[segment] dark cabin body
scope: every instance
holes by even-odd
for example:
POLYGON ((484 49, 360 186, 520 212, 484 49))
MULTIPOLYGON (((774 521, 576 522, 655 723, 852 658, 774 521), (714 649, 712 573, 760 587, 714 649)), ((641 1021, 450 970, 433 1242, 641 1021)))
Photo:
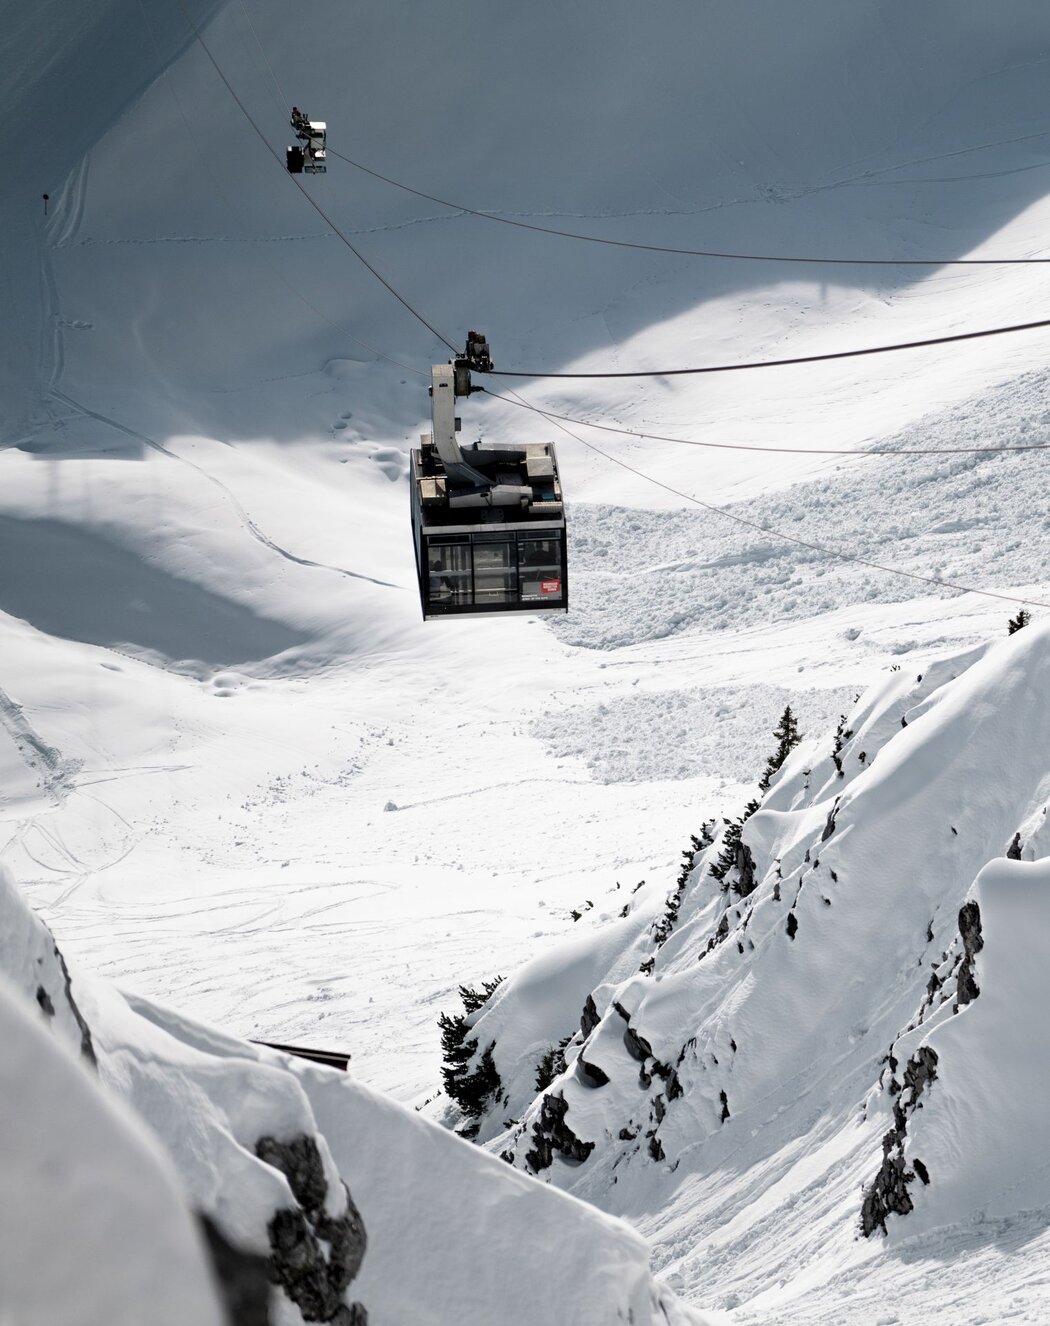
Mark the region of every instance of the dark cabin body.
POLYGON ((414 542, 422 609, 424 619, 471 614, 562 612, 568 611, 566 533, 563 503, 554 445, 549 443, 528 444, 522 447, 463 447, 462 457, 471 470, 491 481, 491 491, 463 485, 449 474, 433 442, 426 441, 411 453, 411 502, 414 542), (493 494, 516 488, 521 494, 513 503, 493 501, 493 494))

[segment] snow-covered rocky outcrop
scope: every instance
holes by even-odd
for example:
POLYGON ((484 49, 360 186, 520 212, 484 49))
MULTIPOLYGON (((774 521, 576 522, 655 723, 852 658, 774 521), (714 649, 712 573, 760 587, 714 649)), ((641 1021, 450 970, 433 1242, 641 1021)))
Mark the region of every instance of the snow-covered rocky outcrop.
POLYGON ((513 1323, 700 1323, 650 1276, 646 1243, 626 1226, 518 1173, 334 1070, 323 1069, 244 1043, 70 970, 46 928, 30 913, 7 872, 0 873, 0 1019, 4 1048, 0 1072, 0 1307, 16 1321, 122 1326, 140 1322, 293 1326, 304 1321, 363 1326, 368 1321, 426 1325, 513 1323))
POLYGON ((1045 1009, 1049 1001, 1050 883, 1047 805, 1050 794, 1050 630, 1044 626, 930 665, 919 675, 895 670, 860 699, 832 736, 796 748, 749 819, 724 880, 712 876, 727 830, 701 849, 663 912, 645 889, 633 910, 593 928, 508 978, 468 1020, 475 1054, 467 1073, 487 1050, 498 1084, 481 1119, 479 1138, 518 1167, 659 1231, 668 1262, 691 1285, 735 1289, 726 1302, 761 1294, 756 1266, 770 1279, 818 1278, 908 1239, 961 1221, 1020 1220, 1050 1204, 1050 1124, 1045 1108, 1050 1075, 1045 1009), (567 1037, 564 1071, 534 1100, 538 1060, 567 1037))

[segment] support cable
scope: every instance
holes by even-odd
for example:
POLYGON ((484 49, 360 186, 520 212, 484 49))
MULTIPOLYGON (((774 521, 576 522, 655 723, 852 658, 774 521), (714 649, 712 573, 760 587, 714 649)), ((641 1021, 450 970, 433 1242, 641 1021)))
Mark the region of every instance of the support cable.
POLYGON ((499 376, 518 378, 539 378, 576 380, 597 379, 653 378, 721 373, 789 366, 869 356, 974 340, 1050 327, 1050 318, 1028 322, 858 349, 738 363, 658 370, 583 372, 562 373, 542 371, 500 370, 499 376))
POLYGON ((415 188, 371 168, 329 147, 328 153, 365 174, 412 195, 466 215, 552 236, 612 247, 673 255, 752 262, 856 266, 917 266, 930 267, 953 266, 1017 266, 1050 264, 1050 257, 961 258, 866 258, 763 254, 714 250, 701 250, 612 239, 536 224, 473 208, 415 188))
POLYGON ((710 449, 792 455, 829 455, 855 457, 884 456, 936 456, 993 454, 1050 450, 1050 443, 1041 443, 971 447, 923 448, 866 447, 854 449, 786 447, 763 446, 759 444, 729 443, 685 438, 629 429, 578 418, 531 404, 514 392, 507 395, 481 388, 491 398, 538 413, 550 421, 558 421, 642 440, 658 441, 710 449))
MULTIPOLYGON (((336 322, 325 313, 294 285, 271 263, 267 262, 270 271, 290 292, 298 300, 338 334, 381 359, 391 363, 405 371, 426 378, 425 373, 380 350, 351 333, 347 327, 336 322)), ((184 126, 204 169, 211 175, 213 185, 234 218, 238 218, 238 212, 223 186, 221 179, 213 173, 208 159, 202 148, 183 104, 166 69, 163 78, 184 126)), ((138 1, 144 24, 159 59, 162 54, 152 23, 147 14, 143 0, 138 1)))
MULTIPOLYGON (((578 436, 558 421, 556 416, 549 416, 551 422, 563 432, 585 447, 643 480, 689 503, 730 520, 743 527, 827 556, 944 589, 950 589, 1007 602, 1050 609, 1050 602, 1020 597, 972 587, 877 562, 859 555, 817 544, 737 515, 724 508, 706 502, 638 469, 627 462, 578 436)), ((542 408, 526 406, 547 418, 542 408)))
POLYGON ((260 54, 268 71, 279 98, 284 107, 286 115, 290 118, 292 109, 291 105, 286 98, 278 80, 274 69, 259 38, 247 7, 244 0, 239 0, 241 10, 246 20, 260 54))
POLYGON ((271 145, 261 129, 235 90, 205 41, 198 25, 186 8, 183 0, 177 0, 183 14, 194 33, 195 37, 232 97, 268 151, 302 195, 317 212, 354 255, 403 307, 433 335, 454 353, 458 353, 456 346, 434 326, 367 260, 322 206, 316 201, 295 176, 288 173, 279 154, 271 145))
MULTIPOLYGON (((538 413, 585 447, 643 480, 711 513, 722 516, 744 527, 821 554, 934 586, 1008 602, 1050 609, 1050 603, 982 590, 880 563, 857 555, 826 547, 765 526, 703 501, 643 472, 573 433, 555 416, 525 402, 518 397, 518 403, 538 413)), ((615 377, 651 377, 727 371, 838 359, 946 343, 1049 326, 1048 320, 887 346, 782 360, 678 370, 656 373, 549 374, 542 373, 501 372, 499 376, 514 377, 602 378, 615 377)), ((294 177, 289 176, 303 195, 359 260, 412 315, 455 354, 458 348, 434 327, 367 261, 326 212, 294 177)), ((244 115, 271 154, 284 169, 283 163, 223 72, 182 0, 178 4, 206 55, 244 115)), ((966 265, 991 265, 994 260, 957 260, 966 265)), ((619 247, 643 247, 612 241, 603 241, 619 247)), ((925 260, 902 260, 901 265, 916 265, 925 260)), ((1046 262, 1050 259, 1014 260, 1008 262, 1046 262)), ((898 265, 892 260, 868 260, 880 264, 898 265)), ((697 256, 735 256, 711 253, 697 256)), ((822 260, 846 263, 849 259, 822 260)))

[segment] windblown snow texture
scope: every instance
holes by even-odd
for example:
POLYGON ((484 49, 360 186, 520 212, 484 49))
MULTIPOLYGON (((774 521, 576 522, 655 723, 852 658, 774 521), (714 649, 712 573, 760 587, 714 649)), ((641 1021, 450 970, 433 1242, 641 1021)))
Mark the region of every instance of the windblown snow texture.
POLYGON ((371 1319, 446 1326, 451 1311, 466 1324, 553 1322, 702 1325, 704 1319, 683 1307, 649 1275, 647 1245, 627 1226, 517 1175, 506 1166, 331 1070, 318 1069, 238 1041, 137 998, 123 997, 96 979, 69 975, 48 931, 32 916, 6 872, 0 874, 0 1018, 4 1028, 0 1282, 17 1321, 83 1321, 86 1326, 130 1326, 144 1319, 219 1326, 224 1298, 233 1326, 312 1322, 364 1326, 371 1319), (472 1249, 484 1237, 493 1254, 478 1266, 472 1249), (560 1257, 565 1246, 575 1248, 571 1266, 560 1257))
POLYGON ((710 874, 720 841, 697 854, 670 937, 656 945, 652 890, 623 918, 536 960, 503 982, 474 1023, 473 1034, 491 1050, 506 1094, 480 1134, 508 1160, 606 1208, 671 1228, 691 1210, 696 1221, 673 1263, 711 1303, 730 1281, 760 1295, 763 1277, 700 1255, 709 1240, 739 1230, 765 1270, 801 1253, 813 1221, 821 1223, 823 1272, 850 1260, 857 1231, 892 1244, 963 1222, 1027 1221, 1034 1230, 1050 1200, 1046 1168, 1033 1161, 1050 1150, 1045 1006, 1050 990, 1045 959, 1050 892, 1045 864, 1050 629, 1024 630, 989 649, 934 661, 920 676, 892 673, 857 702, 837 736, 806 743, 791 755, 741 837, 755 874, 752 892, 736 866, 720 882, 710 874), (541 1048, 571 1031, 584 1015, 565 1051, 567 1070, 534 1102, 531 1076, 541 1048))

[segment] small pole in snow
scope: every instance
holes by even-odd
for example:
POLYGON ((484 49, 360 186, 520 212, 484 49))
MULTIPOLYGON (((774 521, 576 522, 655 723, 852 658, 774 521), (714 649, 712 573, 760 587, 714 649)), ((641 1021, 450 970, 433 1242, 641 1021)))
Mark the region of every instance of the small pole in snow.
POLYGON ((48 213, 49 194, 45 192, 42 196, 43 200, 44 212, 45 217, 48 213))

